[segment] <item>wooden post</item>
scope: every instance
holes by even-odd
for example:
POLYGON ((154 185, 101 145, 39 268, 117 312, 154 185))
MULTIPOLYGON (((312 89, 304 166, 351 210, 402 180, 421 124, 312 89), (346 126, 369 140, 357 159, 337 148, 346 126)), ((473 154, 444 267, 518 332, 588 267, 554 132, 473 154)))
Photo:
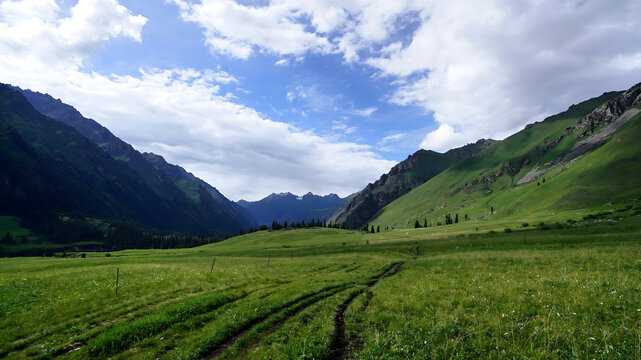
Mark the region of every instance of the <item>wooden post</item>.
POLYGON ((116 295, 118 294, 119 280, 119 268, 117 268, 117 272, 116 285, 116 295))
POLYGON ((268 260, 268 265, 267 263, 269 269, 270 265, 271 255, 269 255, 268 260))
POLYGON ((211 266, 210 273, 214 272, 213 271, 213 270, 215 263, 215 257, 214 255, 212 264, 211 266))
POLYGON ((293 253, 290 253, 290 261, 293 261, 293 253))

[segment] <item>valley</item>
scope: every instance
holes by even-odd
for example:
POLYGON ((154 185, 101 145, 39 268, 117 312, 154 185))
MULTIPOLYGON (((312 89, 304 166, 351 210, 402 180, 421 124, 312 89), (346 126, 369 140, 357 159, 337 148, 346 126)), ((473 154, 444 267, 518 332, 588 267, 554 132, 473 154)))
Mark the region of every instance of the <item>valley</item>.
POLYGON ((77 111, 42 94, 23 92, 48 115, 41 114, 18 90, 2 85, 0 133, 1 256, 0 265, 0 357, 10 359, 388 359, 411 358, 537 359, 572 358, 626 359, 641 358, 641 181, 641 83, 625 91, 610 92, 571 106, 500 141, 483 139, 442 154, 420 150, 352 196, 279 193, 254 202, 228 200, 216 188, 154 153, 141 153, 77 111))
POLYGON ((640 355, 641 314, 639 307, 641 202, 628 210, 587 217, 571 225, 534 225, 505 232, 503 223, 483 222, 477 232, 464 223, 432 228, 392 230, 376 233, 320 228, 258 232, 195 248, 168 250, 128 250, 110 253, 87 253, 85 257, 4 259, 0 264, 0 340, 0 356, 7 359, 38 358, 206 359, 211 358, 449 358, 556 358, 585 357, 629 359, 640 355))

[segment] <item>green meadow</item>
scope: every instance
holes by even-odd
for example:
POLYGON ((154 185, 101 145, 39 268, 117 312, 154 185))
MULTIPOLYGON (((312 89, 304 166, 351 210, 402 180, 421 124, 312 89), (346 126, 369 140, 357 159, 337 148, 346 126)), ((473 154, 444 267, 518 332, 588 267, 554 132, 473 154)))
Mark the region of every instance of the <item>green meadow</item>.
POLYGON ((367 359, 555 359, 640 359, 641 351, 641 217, 633 206, 625 210, 588 214, 571 223, 516 224, 469 222, 437 227, 392 230, 373 233, 322 228, 258 232, 191 249, 137 250, 46 258, 4 258, 0 260, 0 358, 139 359, 331 359, 342 358, 367 359))

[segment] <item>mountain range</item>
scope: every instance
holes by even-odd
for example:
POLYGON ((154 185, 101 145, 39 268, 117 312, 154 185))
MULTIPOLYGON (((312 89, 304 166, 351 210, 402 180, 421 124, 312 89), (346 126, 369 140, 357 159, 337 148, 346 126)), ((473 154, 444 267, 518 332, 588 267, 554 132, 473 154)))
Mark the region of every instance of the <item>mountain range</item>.
POLYGON ((248 210, 260 225, 268 225, 275 221, 279 223, 298 223, 303 221, 320 220, 328 220, 338 211, 344 207, 351 197, 341 198, 335 194, 331 194, 324 196, 315 195, 310 192, 302 196, 295 195, 291 193, 287 192, 288 193, 272 194, 258 201, 248 202, 250 201, 241 200, 237 203, 248 210))
POLYGON ((641 135, 641 83, 625 91, 610 92, 571 106, 565 111, 532 124, 508 138, 498 141, 485 139, 442 153, 420 149, 360 191, 346 198, 333 194, 321 196, 310 193, 300 196, 289 193, 273 194, 259 201, 230 201, 214 187, 178 166, 170 164, 161 156, 151 153, 141 153, 93 120, 84 117, 75 109, 48 95, 0 84, 0 214, 29 219, 48 217, 123 221, 172 233, 224 237, 274 221, 294 223, 319 219, 352 228, 374 225, 383 229, 422 226, 437 226, 454 219, 462 221, 492 219, 515 221, 544 218, 550 214, 569 213, 577 209, 601 209, 606 204, 626 203, 641 196, 641 146, 637 140, 641 135))

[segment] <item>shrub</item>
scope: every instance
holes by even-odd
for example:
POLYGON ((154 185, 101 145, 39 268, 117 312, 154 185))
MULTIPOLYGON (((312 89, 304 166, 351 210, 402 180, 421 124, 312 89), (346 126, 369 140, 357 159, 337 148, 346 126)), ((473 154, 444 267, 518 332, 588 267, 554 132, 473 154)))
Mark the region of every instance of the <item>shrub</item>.
POLYGON ((105 256, 106 257, 111 257, 111 254, 110 253, 106 253, 105 256))
POLYGON ((522 223, 521 226, 525 228, 529 226, 529 223, 522 223))
POLYGON ((506 233, 511 233, 512 231, 512 229, 510 228, 505 228, 504 231, 506 233))

